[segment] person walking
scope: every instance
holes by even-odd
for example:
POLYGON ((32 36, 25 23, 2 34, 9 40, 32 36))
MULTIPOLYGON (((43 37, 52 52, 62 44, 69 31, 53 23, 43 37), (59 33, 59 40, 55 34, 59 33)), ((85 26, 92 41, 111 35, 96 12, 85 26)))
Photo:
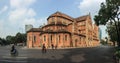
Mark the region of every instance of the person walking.
POLYGON ((56 44, 55 49, 57 49, 57 45, 56 44))
POLYGON ((51 43, 52 49, 54 49, 54 45, 52 44, 51 43))
POLYGON ((46 48, 45 44, 43 44, 42 49, 42 53, 46 53, 46 48))

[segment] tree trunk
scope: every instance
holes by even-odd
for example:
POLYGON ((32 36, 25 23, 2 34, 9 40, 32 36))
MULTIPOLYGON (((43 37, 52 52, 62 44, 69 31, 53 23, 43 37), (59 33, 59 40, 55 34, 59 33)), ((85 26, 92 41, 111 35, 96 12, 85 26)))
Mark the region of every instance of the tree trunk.
POLYGON ((118 47, 120 47, 120 40, 118 36, 118 47))
POLYGON ((113 46, 115 46, 115 40, 113 43, 113 46))
POLYGON ((117 46, 120 47, 120 41, 119 36, 120 38, 119 31, 118 27, 120 26, 118 26, 116 21, 115 20, 114 18, 113 20, 115 23, 115 25, 117 33, 117 46))
MULTIPOLYGON (((119 43, 118 47, 120 47, 120 23, 119 16, 118 18, 117 16, 118 21, 117 25, 118 29, 118 45, 119 43)), ((119 12, 118 16, 120 15, 120 14, 119 12)))

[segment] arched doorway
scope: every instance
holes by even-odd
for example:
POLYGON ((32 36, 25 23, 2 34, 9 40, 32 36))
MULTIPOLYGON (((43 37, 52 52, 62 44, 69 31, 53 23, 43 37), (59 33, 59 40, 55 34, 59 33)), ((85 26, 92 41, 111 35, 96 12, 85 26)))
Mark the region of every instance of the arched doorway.
POLYGON ((76 38, 75 40, 75 47, 77 47, 77 44, 78 40, 76 38))

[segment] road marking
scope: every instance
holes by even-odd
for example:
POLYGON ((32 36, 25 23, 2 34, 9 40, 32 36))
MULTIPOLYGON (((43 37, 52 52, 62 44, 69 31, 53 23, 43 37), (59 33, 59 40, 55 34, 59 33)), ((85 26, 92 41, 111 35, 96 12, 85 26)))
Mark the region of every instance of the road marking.
POLYGON ((23 56, 19 57, 21 56, 16 57, 8 56, 3 56, 3 58, 11 58, 22 59, 27 59, 27 57, 21 57, 23 56))
POLYGON ((28 61, 22 61, 24 60, 20 61, 16 60, 18 61, 15 60, 0 60, 0 61, 5 62, 13 62, 17 63, 18 62, 22 62, 26 63, 28 61))

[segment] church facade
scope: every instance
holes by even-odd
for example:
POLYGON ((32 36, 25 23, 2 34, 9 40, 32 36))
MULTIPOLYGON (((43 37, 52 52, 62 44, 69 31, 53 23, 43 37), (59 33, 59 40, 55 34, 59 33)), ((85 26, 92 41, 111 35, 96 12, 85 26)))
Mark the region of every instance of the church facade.
POLYGON ((54 14, 50 15, 47 19, 47 24, 39 28, 33 28, 28 31, 27 32, 27 47, 29 48, 38 47, 42 47, 42 46, 44 43, 47 48, 51 48, 52 46, 51 47, 52 43, 55 47, 59 48, 72 47, 92 47, 99 46, 99 30, 98 26, 97 26, 94 24, 92 24, 92 20, 90 16, 91 15, 87 15, 76 18, 73 18, 63 13, 59 12, 55 12, 54 14))

